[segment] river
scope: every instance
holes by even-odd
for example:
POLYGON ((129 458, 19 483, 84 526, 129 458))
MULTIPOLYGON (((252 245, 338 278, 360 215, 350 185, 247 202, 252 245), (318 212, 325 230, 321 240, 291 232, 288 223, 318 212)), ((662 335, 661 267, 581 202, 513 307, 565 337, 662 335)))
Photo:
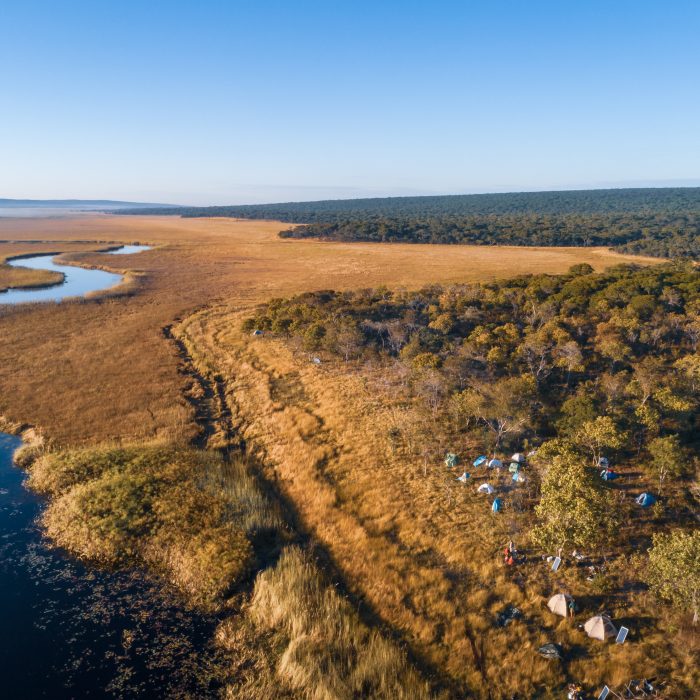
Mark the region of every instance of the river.
MULTIPOLYGON (((12 453, 22 444, 19 437, 0 432, 0 697, 10 700, 89 698, 153 698, 216 697, 224 662, 212 644, 217 619, 189 611, 168 588, 139 570, 126 572, 91 569, 50 546, 42 536, 38 521, 42 508, 41 499, 24 487, 25 474, 12 464, 12 453)), ((53 263, 51 254, 15 260, 12 264, 58 270, 66 275, 64 283, 46 289, 16 290, 0 295, 1 303, 53 301, 108 288, 121 281, 122 275, 53 263)), ((145 246, 129 246, 113 252, 129 254, 146 250, 145 246)))
MULTIPOLYGON (((97 269, 89 269, 61 263, 55 261, 56 254, 45 254, 29 257, 15 257, 7 261, 10 266, 53 271, 64 274, 64 282, 47 287, 28 289, 12 289, 0 294, 0 304, 15 304, 37 302, 58 302, 67 298, 84 296, 89 293, 106 290, 119 284, 124 280, 122 275, 97 269)), ((133 254, 152 249, 149 246, 129 245, 110 251, 105 254, 133 254)))

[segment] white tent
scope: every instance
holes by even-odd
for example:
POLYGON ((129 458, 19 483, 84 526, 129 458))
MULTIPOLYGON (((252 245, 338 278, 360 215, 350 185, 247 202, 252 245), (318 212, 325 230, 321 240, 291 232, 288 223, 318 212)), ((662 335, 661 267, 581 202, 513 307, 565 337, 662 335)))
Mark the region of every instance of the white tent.
POLYGON ((493 468, 501 468, 503 465, 502 461, 498 459, 494 458, 494 459, 489 460, 488 467, 493 468))
POLYGON ((514 453, 511 458, 511 462, 521 464, 525 462, 525 456, 521 453, 514 453))
POLYGON ((478 487, 477 491, 480 493, 491 494, 494 492, 494 488, 488 483, 483 483, 478 487))
POLYGON ((584 624, 584 629, 589 637, 603 641, 607 638, 612 637, 616 637, 618 633, 617 629, 613 624, 609 617, 605 615, 599 615, 591 618, 584 624))
POLYGON ((551 612, 564 617, 568 617, 568 605, 572 598, 568 595, 559 593, 553 596, 549 601, 547 605, 551 612))

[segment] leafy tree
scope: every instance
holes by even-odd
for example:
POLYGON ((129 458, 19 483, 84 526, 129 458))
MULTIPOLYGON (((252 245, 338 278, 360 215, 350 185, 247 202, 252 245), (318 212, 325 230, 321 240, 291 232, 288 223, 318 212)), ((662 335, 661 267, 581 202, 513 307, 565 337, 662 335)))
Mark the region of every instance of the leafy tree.
POLYGON ((651 459, 649 466, 650 471, 658 478, 661 484, 668 477, 675 478, 682 475, 686 469, 687 454, 682 446, 678 435, 670 435, 672 436, 659 437, 651 441, 648 448, 651 459))
POLYGON ((476 418, 492 435, 494 439, 493 452, 497 451, 505 437, 514 437, 522 433, 528 425, 531 415, 531 403, 535 389, 533 379, 524 377, 511 377, 476 385, 462 392, 460 403, 463 411, 476 418))
POLYGON ((624 446, 625 440, 625 434, 618 427, 612 417, 608 416, 598 416, 595 420, 585 422, 578 431, 576 437, 580 444, 586 447, 593 458, 594 467, 599 465, 603 452, 607 449, 618 450, 624 446))
POLYGON ((649 557, 646 575, 646 581, 657 595, 682 611, 693 611, 693 622, 697 623, 700 611, 700 531, 687 532, 680 530, 675 530, 668 534, 658 533, 653 536, 653 546, 649 551, 649 557))
POLYGON ((588 548, 601 545, 609 538, 615 527, 615 511, 611 504, 609 494, 593 472, 585 466, 579 455, 566 443, 558 442, 551 451, 546 446, 537 453, 540 459, 551 456, 542 484, 541 499, 535 510, 539 522, 533 531, 533 541, 546 550, 551 551, 566 547, 588 548))

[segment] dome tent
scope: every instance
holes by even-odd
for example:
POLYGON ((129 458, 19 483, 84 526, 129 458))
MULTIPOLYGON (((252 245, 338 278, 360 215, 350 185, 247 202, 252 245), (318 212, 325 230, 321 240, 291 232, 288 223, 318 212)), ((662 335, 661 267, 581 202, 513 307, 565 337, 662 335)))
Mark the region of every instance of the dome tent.
POLYGON ((656 497, 649 493, 645 492, 638 496, 635 500, 637 504, 643 507, 648 507, 652 505, 656 502, 656 497))
POLYGON ((488 462, 488 467, 493 468, 501 468, 503 465, 502 461, 496 458, 492 459, 488 462))
POLYGON ((496 513, 500 511, 502 506, 502 502, 500 498, 496 498, 493 502, 492 507, 492 512, 496 513))
POLYGON ((480 493, 491 494, 494 492, 494 488, 488 483, 483 483, 478 487, 477 491, 480 493))
POLYGON ((446 467, 451 468, 455 467, 459 463, 459 459, 458 455, 454 453, 448 452, 444 460, 446 467))
POLYGON ((605 615, 598 615, 589 619, 584 625, 584 629, 589 637, 603 641, 610 637, 616 637, 618 633, 617 629, 613 624, 610 618, 605 615))
POLYGON ((487 462, 487 458, 485 455, 481 455, 474 460, 473 465, 474 467, 478 467, 487 462))
POLYGON ((569 595, 560 593, 551 597, 547 605, 551 612, 557 615, 564 617, 568 617, 568 605, 573 599, 569 595))
POLYGON ((514 453, 511 458, 511 462, 519 464, 521 464, 525 462, 525 456, 521 453, 514 453))

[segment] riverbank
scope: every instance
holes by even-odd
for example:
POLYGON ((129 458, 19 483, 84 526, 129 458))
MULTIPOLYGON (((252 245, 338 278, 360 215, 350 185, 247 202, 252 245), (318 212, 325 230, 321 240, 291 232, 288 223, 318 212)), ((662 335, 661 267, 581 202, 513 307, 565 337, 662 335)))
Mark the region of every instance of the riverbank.
POLYGON ((37 522, 44 511, 44 502, 26 488, 24 472, 12 465, 12 455, 22 443, 17 432, 34 441, 35 448, 42 441, 36 432, 2 421, 0 438, 0 615, 11 634, 1 635, 0 650, 3 660, 3 693, 15 700, 49 697, 61 700, 94 695, 97 690, 111 697, 159 696, 217 698, 227 673, 221 653, 211 644, 218 618, 188 609, 172 590, 141 569, 115 570, 88 568, 47 543, 37 522))

